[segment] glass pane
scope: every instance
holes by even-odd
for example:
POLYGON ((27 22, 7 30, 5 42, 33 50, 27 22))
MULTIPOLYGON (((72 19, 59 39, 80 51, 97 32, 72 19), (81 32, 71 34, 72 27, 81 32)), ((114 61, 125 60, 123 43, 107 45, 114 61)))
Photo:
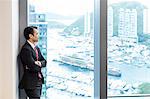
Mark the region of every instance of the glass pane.
POLYGON ((43 99, 94 99, 94 20, 94 11, 93 13, 94 5, 94 0, 28 0, 28 25, 35 25, 39 27, 40 36, 38 44, 42 51, 42 53, 47 60, 47 67, 41 71, 45 74, 44 76, 46 84, 43 86, 42 95, 43 99))
POLYGON ((108 92, 108 96, 130 96, 130 95, 134 96, 149 95, 150 93, 150 60, 150 45, 149 47, 150 29, 149 27, 150 23, 150 7, 148 3, 148 0, 108 0, 108 40, 107 38, 108 46, 108 51, 107 49, 108 55, 108 64, 107 62, 108 68, 108 81, 107 86, 108 92))

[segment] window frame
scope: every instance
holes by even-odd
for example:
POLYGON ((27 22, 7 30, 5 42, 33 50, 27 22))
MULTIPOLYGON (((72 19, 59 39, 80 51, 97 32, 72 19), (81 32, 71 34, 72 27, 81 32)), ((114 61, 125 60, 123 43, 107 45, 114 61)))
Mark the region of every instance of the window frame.
MULTIPOLYGON (((106 54, 107 50, 106 49, 106 40, 107 42, 106 36, 107 32, 106 34, 107 28, 106 30, 107 24, 106 19, 106 9, 107 5, 106 1, 108 0, 94 0, 94 99, 106 99, 107 95, 107 85, 106 81, 107 77, 106 64, 107 63, 106 60, 107 59, 106 54), (102 25, 99 24, 101 23, 102 25)), ((19 47, 22 48, 20 47, 24 44, 25 40, 23 35, 23 31, 26 26, 27 26, 28 18, 28 5, 27 0, 19 0, 19 47)))
MULTIPOLYGON (((100 15, 99 23, 96 24, 97 25, 99 24, 100 30, 97 30, 100 32, 99 41, 94 43, 99 43, 99 51, 95 51, 96 53, 100 52, 99 56, 100 64, 99 62, 100 68, 100 75, 99 73, 100 77, 100 99, 107 99, 107 0, 100 0, 100 4, 99 8, 100 6, 99 10, 100 9, 99 13, 100 11, 99 17, 100 15)), ((96 1, 95 5, 97 3, 96 1)), ((97 47, 94 48, 97 49, 97 47)), ((95 22, 97 21, 96 19, 95 22)), ((98 72, 97 70, 96 72, 98 72)), ((97 16, 98 18, 98 15, 97 16)))

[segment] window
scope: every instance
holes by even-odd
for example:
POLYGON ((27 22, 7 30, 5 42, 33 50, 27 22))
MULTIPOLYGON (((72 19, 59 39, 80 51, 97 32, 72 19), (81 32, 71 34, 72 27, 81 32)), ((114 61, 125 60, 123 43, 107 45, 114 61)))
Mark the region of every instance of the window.
POLYGON ((94 99, 94 64, 95 66, 94 59, 94 22, 94 0, 57 0, 27 0, 28 10, 28 25, 33 25, 39 27, 39 42, 38 44, 42 51, 42 53, 47 60, 47 67, 41 71, 46 75, 44 75, 46 83, 43 87, 42 97, 50 99, 52 98, 57 99, 70 99, 74 98, 87 99, 94 99))
MULTIPOLYGON (((42 52, 46 59, 47 59, 51 56, 47 53, 54 55, 55 53, 60 55, 54 59, 60 58, 66 61, 70 61, 69 58, 64 58, 60 52, 66 51, 65 52, 71 52, 67 50, 68 49, 75 49, 79 46, 71 46, 74 40, 73 37, 80 37, 78 36, 83 35, 86 37, 90 36, 90 34, 83 34, 79 31, 94 31, 94 38, 99 37, 99 32, 100 32, 100 40, 94 40, 94 54, 91 58, 94 57, 94 65, 98 63, 101 67, 100 72, 100 76, 101 80, 100 83, 101 87, 100 92, 106 95, 105 88, 106 81, 104 80, 106 76, 105 73, 107 73, 107 94, 108 98, 119 97, 127 97, 136 96, 140 97, 149 95, 149 61, 148 63, 149 57, 149 27, 148 29, 149 23, 149 8, 147 0, 139 1, 141 0, 103 0, 98 1, 98 0, 93 1, 97 7, 95 7, 93 17, 93 22, 94 28, 90 27, 89 23, 92 23, 89 17, 88 17, 88 13, 84 14, 87 15, 87 17, 84 19, 90 22, 85 23, 84 23, 87 28, 79 27, 73 24, 70 28, 66 28, 64 29, 66 33, 62 33, 61 29, 66 26, 68 26, 71 20, 66 21, 62 19, 60 23, 56 23, 60 17, 54 17, 52 12, 50 18, 47 18, 47 13, 43 10, 48 8, 50 6, 44 6, 50 3, 42 3, 47 0, 38 0, 39 3, 36 4, 36 0, 32 3, 32 0, 28 0, 28 12, 31 14, 28 13, 28 25, 36 25, 40 27, 45 27, 41 29, 41 36, 40 41, 44 41, 39 45, 43 51, 42 52), (53 42, 55 42, 55 46, 49 52, 48 45, 49 41, 48 36, 52 37, 52 41, 50 45, 54 45, 53 42), (105 36, 106 31, 105 30, 105 10, 107 10, 107 38, 105 36), (100 30, 98 28, 96 23, 100 21, 94 19, 98 17, 101 17, 101 26, 100 30), (107 64, 105 63, 105 59, 106 53, 102 53, 105 52, 105 46, 107 45, 107 64), (49 32, 48 27, 51 30, 55 28, 55 27, 60 28, 56 31, 58 32, 54 31, 49 32), (96 12, 99 12, 98 3, 101 2, 100 6, 101 10, 100 11, 101 16, 96 12), (66 48, 65 50, 60 49, 56 51, 55 48, 62 48, 66 45, 66 48), (37 6, 38 11, 34 6, 29 5, 30 3, 37 6), (49 35, 54 33, 62 35, 58 35, 49 35), (37 11, 38 15, 33 14, 37 11), (67 38, 65 40, 59 37, 67 38), (104 4, 108 1, 107 6, 104 4), (99 30, 95 33, 95 29, 99 30), (49 25, 49 20, 52 25, 49 25), (61 45, 58 41, 61 40, 61 45), (100 57, 98 56, 99 52, 100 51, 100 57), (107 44, 105 43, 106 39, 107 39, 107 44), (101 41, 100 46, 98 42, 101 41), (107 72, 105 69, 107 65, 107 72), (102 47, 99 49, 97 46, 102 47), (54 39, 57 37, 58 40, 54 39), (101 59, 99 63, 99 58, 101 59), (36 23, 43 23, 39 24, 36 23), (66 24, 61 24, 64 23, 66 24)), ((51 4, 57 5, 64 1, 57 2, 51 1, 51 4)), ((75 53, 71 57, 75 58, 80 59, 75 53)), ((94 69, 93 77, 98 78, 95 72, 96 70, 94 69)), ((78 61, 73 64, 81 64, 83 61, 78 61)), ((66 90, 64 86, 60 86, 61 90, 66 90)), ((77 41, 74 45, 77 43, 81 44, 82 40, 81 41, 77 41)), ((46 92, 43 92, 43 96, 47 96, 46 92)), ((70 9, 70 11, 74 12, 73 14, 78 13, 70 9)), ((84 21, 79 21, 78 21, 80 25, 84 21)), ((65 10, 64 8, 60 9, 60 6, 58 10, 65 10)), ((44 70, 46 75, 48 69, 44 70)), ((60 12, 58 11, 53 9, 51 11, 60 12)), ((64 67, 62 63, 60 67, 64 67)), ((46 84, 45 87, 43 88, 48 88, 46 84)), ((61 11, 62 14, 66 12, 61 11)), ((92 95, 96 93, 95 90, 92 95)), ((70 16, 73 13, 69 13, 70 16)), ((62 15, 61 18, 65 18, 62 15)), ((94 81, 94 85, 96 87, 95 82, 94 81)), ((95 87, 93 89, 99 89, 95 87)), ((75 5, 76 3, 71 2, 75 5)), ((74 50, 71 51, 73 54, 74 50)), ((75 18, 76 17, 70 17, 75 18)), ((99 85, 99 83, 96 84, 99 85)))
MULTIPOLYGON (((93 39, 94 44, 93 49, 95 51, 89 54, 94 54, 94 55, 90 57, 94 59, 94 70, 92 74, 93 74, 94 79, 95 80, 91 82, 94 82, 90 88, 94 92, 90 93, 92 96, 93 97, 88 97, 86 98, 90 98, 90 99, 94 97, 94 99, 99 99, 99 97, 106 97, 106 86, 105 88, 106 82, 106 70, 105 72, 106 66, 106 61, 104 61, 102 60, 100 60, 100 54, 102 55, 101 59, 106 55, 106 45, 106 41, 104 36, 105 34, 100 38, 100 34, 106 33, 106 17, 104 17, 99 15, 101 14, 105 16, 106 14, 106 10, 104 9, 100 11, 100 6, 103 8, 104 7, 106 7, 106 0, 92 0, 92 2, 93 3, 89 3, 90 2, 91 2, 90 0, 88 2, 88 6, 87 5, 87 0, 85 1, 81 1, 82 3, 77 4, 81 6, 84 5, 91 8, 86 8, 88 9, 92 12, 93 9, 93 15, 92 14, 91 12, 90 16, 92 15, 93 17, 92 21, 94 22, 89 21, 85 23, 87 28, 81 29, 82 31, 84 30, 88 31, 93 31, 94 35, 93 34, 94 41, 93 39), (87 24, 89 23, 94 25, 93 30, 91 29, 92 28, 88 29, 90 25, 87 24), (100 17, 101 17, 102 21, 103 25, 100 25, 100 17), (103 46, 102 51, 100 48, 100 44, 102 48, 103 46), (101 45, 100 43, 100 39, 104 39, 101 41, 101 45), (101 5, 100 5, 100 1, 102 1, 101 5), (101 85, 101 90, 100 88, 101 85), (105 50, 105 54, 104 52, 105 50), (101 81, 100 79, 101 77, 101 81)), ((48 44, 48 36, 51 32, 48 35, 48 27, 54 28, 56 26, 60 28, 64 27, 64 24, 56 23, 56 21, 54 25, 53 21, 51 22, 53 25, 47 25, 49 20, 48 21, 44 10, 42 9, 50 6, 45 6, 45 4, 48 5, 48 3, 41 3, 44 2, 48 1, 46 0, 38 0, 40 2, 38 3, 36 2, 37 0, 35 0, 32 2, 33 0, 19 0, 19 10, 20 22, 19 20, 20 26, 20 37, 19 41, 21 46, 24 42, 23 32, 24 28, 25 27, 29 25, 34 25, 38 26, 40 29, 40 39, 39 46, 40 47, 45 58, 48 59, 48 57, 50 57, 47 52, 52 52, 47 50, 48 44), (38 5, 38 10, 36 10, 38 15, 34 14, 35 10, 35 6, 28 5, 31 3, 33 5, 38 5), (40 12, 43 11, 44 11, 44 12, 40 12), (37 24, 40 23, 42 24, 37 24), (39 27, 44 27, 42 28, 39 27), (30 15, 29 13, 30 11, 30 15)), ((48 89, 47 84, 43 85, 42 99, 45 99, 47 94, 47 93, 45 89, 48 89)), ((79 30, 79 28, 75 28, 72 32, 73 34, 76 32, 77 32, 79 36, 79 32, 76 30, 79 30)), ((49 69, 43 69, 44 76, 46 77, 47 71, 49 69)), ((56 4, 64 1, 54 2, 56 1, 54 1, 49 2, 52 3, 56 4)), ((67 48, 74 48, 77 46, 67 46, 67 48)), ((65 25, 71 22, 69 21, 65 21, 65 25)), ((52 94, 57 95, 60 93, 58 93, 53 91, 54 93, 52 94)), ((74 11, 71 9, 67 9, 72 13, 74 11)), ((58 47, 57 42, 55 45, 56 45, 55 48, 57 47, 59 48, 63 46, 58 47)), ((84 10, 83 9, 80 11, 84 11, 85 10, 84 6, 80 8, 84 8, 84 10)), ((92 17, 86 17, 86 20, 90 20, 88 19, 92 17)), ((90 34, 88 32, 87 35, 83 35, 86 36, 90 36, 90 34)), ((20 94, 23 95, 22 90, 20 90, 20 94)), ((59 9, 56 10, 61 10, 60 7, 55 7, 59 9)), ((87 13, 83 15, 88 15, 88 13, 87 13)), ((61 35, 59 36, 64 36, 65 38, 65 35, 61 35)), ((53 43, 53 39, 52 41, 49 43, 53 43)), ((83 99, 85 99, 85 96, 83 96, 83 99)), ((72 3, 76 1, 77 0, 74 0, 72 3)), ((73 36, 77 36, 78 35, 71 35, 73 36)), ((53 49, 52 49, 53 52, 55 50, 53 49)), ((69 93, 68 96, 67 98, 69 98, 69 93)), ((57 18, 57 15, 56 17, 53 18, 57 18)), ((54 17, 52 16, 51 16, 49 17, 54 17)), ((62 20, 61 20, 62 22, 64 21, 62 20)), ((58 33, 63 33, 61 32, 60 32, 58 33)), ((58 53, 58 51, 55 52, 58 53)), ((55 53, 51 54, 54 55, 54 54, 55 53)), ((63 95, 61 94, 60 94, 61 96, 63 95)), ((81 96, 78 97, 81 98, 81 96)), ((63 98, 66 99, 66 98, 67 97, 63 98)), ((68 8, 70 7, 69 5, 68 8)), ((106 60, 106 57, 105 58, 105 60, 106 60)), ((49 1, 51 0, 47 0, 49 1)))
POLYGON ((108 0, 108 13, 107 20, 108 18, 107 42, 108 46, 107 47, 107 54, 108 52, 107 60, 108 70, 107 68, 108 78, 107 87, 108 97, 120 97, 129 96, 127 97, 136 96, 140 96, 138 97, 146 96, 150 95, 150 81, 149 77, 150 73, 150 64, 149 60, 150 56, 150 50, 149 42, 150 32, 148 27, 149 25, 149 17, 150 13, 149 6, 147 3, 149 1, 145 0, 142 1, 138 0, 108 0))

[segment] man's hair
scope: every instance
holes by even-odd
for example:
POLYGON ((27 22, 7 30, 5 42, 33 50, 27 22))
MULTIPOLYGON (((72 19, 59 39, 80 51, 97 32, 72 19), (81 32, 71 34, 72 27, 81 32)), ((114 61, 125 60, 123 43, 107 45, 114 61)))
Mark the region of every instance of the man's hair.
POLYGON ((27 41, 29 38, 29 34, 35 35, 32 33, 34 33, 34 29, 38 29, 37 28, 36 26, 29 26, 25 28, 24 31, 24 36, 27 41))

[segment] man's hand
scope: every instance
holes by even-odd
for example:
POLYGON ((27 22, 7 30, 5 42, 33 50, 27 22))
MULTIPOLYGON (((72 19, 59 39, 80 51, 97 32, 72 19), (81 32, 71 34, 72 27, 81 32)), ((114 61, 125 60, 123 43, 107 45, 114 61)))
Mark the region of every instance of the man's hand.
POLYGON ((35 61, 35 64, 41 67, 41 62, 39 61, 35 61))

